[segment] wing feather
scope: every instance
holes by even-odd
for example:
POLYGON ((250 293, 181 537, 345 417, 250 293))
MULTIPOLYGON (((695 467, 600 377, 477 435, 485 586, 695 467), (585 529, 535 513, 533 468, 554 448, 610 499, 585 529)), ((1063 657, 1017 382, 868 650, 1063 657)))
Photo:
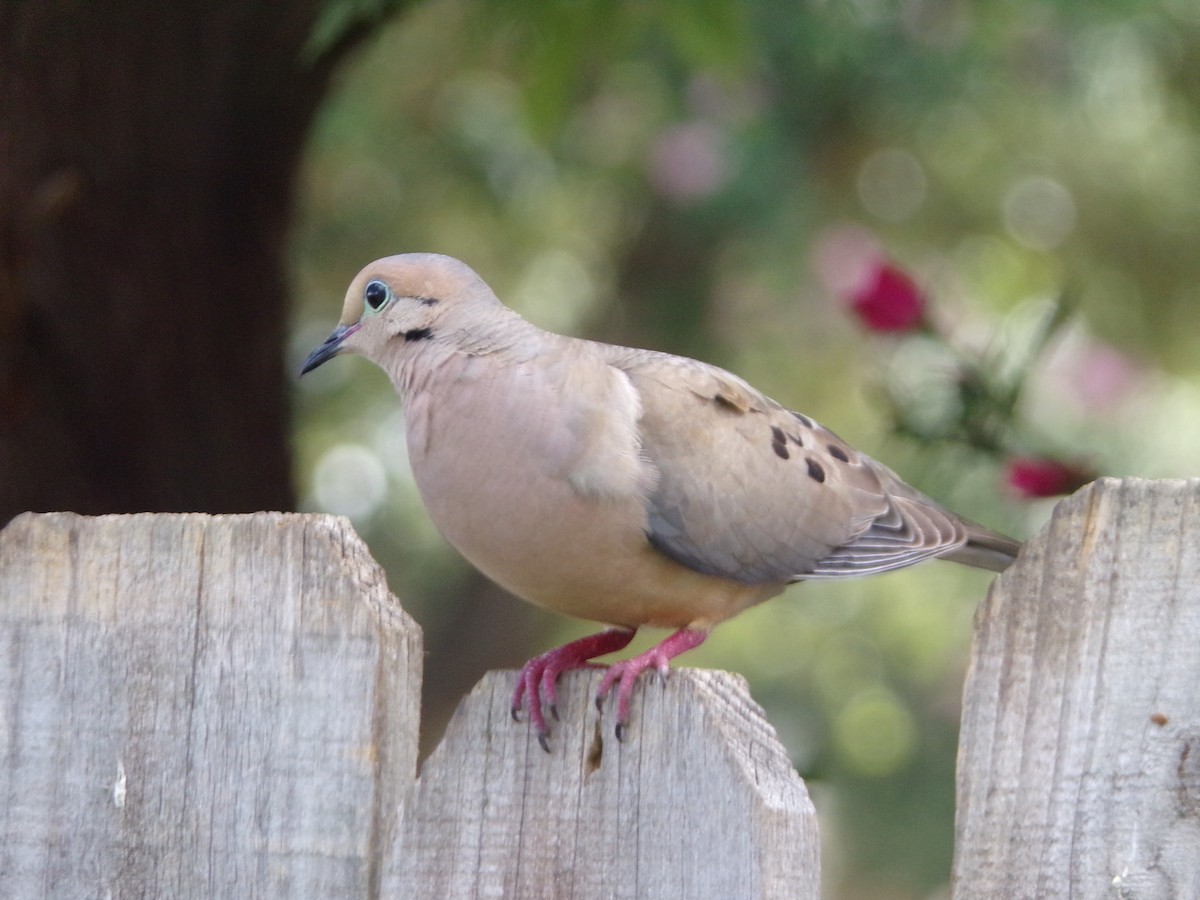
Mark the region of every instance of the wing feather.
POLYGON ((609 362, 627 373, 643 405, 639 428, 642 455, 656 468, 657 482, 647 497, 647 538, 656 549, 694 570, 750 584, 838 578, 887 571, 947 553, 967 542, 967 525, 933 501, 902 483, 890 470, 849 447, 833 433, 804 416, 788 411, 737 377, 714 366, 649 351, 620 350, 609 362))

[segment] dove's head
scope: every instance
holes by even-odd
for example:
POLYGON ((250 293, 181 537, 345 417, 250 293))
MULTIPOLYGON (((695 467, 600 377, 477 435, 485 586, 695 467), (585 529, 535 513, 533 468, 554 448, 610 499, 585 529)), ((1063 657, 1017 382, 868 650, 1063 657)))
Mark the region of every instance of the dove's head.
POLYGON ((502 306, 486 283, 467 265, 452 257, 429 253, 411 253, 384 258, 368 264, 354 279, 347 292, 339 324, 325 341, 312 352, 303 365, 301 374, 307 373, 342 352, 358 353, 380 364, 387 356, 390 349, 425 341, 447 341, 475 348, 487 344, 487 329, 516 314, 502 306))

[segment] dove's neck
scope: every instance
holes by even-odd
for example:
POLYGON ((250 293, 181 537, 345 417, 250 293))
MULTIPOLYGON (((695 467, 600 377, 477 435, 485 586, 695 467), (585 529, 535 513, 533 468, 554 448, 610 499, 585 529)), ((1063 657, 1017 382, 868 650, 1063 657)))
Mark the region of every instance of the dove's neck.
POLYGON ((478 311, 464 327, 456 328, 452 323, 444 323, 426 339, 397 339, 392 360, 385 367, 406 406, 418 395, 466 377, 475 377, 488 371, 497 372, 541 356, 567 338, 537 328, 506 307, 498 306, 481 315, 478 311))

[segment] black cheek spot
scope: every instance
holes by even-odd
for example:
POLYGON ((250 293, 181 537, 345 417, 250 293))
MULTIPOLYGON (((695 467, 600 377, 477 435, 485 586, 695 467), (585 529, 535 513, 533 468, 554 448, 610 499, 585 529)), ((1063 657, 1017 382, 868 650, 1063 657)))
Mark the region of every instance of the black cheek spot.
POLYGON ((817 462, 811 458, 806 458, 808 473, 810 477, 819 483, 824 483, 826 475, 823 467, 817 462))
POLYGON ((432 297, 420 297, 414 299, 418 299, 420 303, 424 306, 434 306, 440 302, 438 298, 432 297))
POLYGON ((831 456, 843 462, 849 462, 849 458, 845 451, 839 446, 831 443, 827 448, 831 456))
POLYGON ((403 335, 406 342, 410 342, 430 339, 432 336, 432 330, 427 327, 405 331, 403 335))

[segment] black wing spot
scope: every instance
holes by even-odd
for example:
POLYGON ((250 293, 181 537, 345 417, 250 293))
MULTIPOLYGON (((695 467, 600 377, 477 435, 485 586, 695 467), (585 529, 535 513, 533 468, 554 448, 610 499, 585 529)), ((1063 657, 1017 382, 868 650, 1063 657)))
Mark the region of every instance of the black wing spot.
POLYGON ((806 416, 800 413, 792 411, 792 414, 801 425, 810 429, 814 427, 814 422, 806 416))
POLYGON ((403 333, 405 341, 410 342, 430 339, 433 333, 430 328, 426 327, 407 331, 403 333))
POLYGON ((799 434, 789 434, 788 437, 795 445, 802 448, 804 446, 802 438, 799 434))
POLYGON ((809 476, 819 483, 824 483, 826 476, 825 471, 821 465, 815 460, 811 458, 806 458, 806 462, 809 476))
POLYGON ((786 445, 786 436, 782 429, 776 426, 771 426, 772 440, 772 448, 776 455, 785 460, 791 457, 786 445))
POLYGON ((843 462, 849 462, 849 458, 845 451, 839 446, 835 444, 829 444, 827 448, 831 456, 843 462))
POLYGON ((720 393, 713 394, 712 400, 719 406, 734 411, 740 411, 740 410, 736 403, 720 393))

